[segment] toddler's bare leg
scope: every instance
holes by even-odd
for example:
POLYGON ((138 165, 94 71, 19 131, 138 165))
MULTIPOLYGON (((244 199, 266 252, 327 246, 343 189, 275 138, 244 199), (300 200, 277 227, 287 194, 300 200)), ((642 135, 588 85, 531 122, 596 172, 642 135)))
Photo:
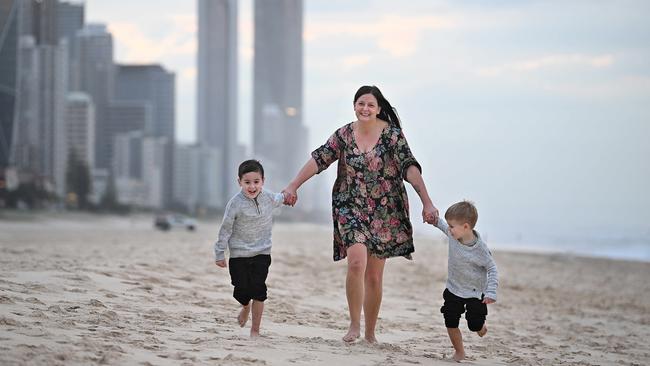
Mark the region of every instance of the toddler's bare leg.
POLYGON ((459 328, 447 328, 448 334, 455 351, 453 359, 458 362, 462 361, 465 357, 465 355, 463 343, 462 336, 461 332, 459 328))
POLYGON ((252 300, 252 324, 250 334, 251 337, 258 337, 260 334, 260 330, 261 320, 264 308, 264 302, 255 300, 252 300))
POLYGON ((242 306, 242 308, 238 316, 238 322, 240 326, 240 327, 244 327, 249 317, 251 307, 250 306, 250 302, 248 305, 242 306))
POLYGON ((484 324, 481 330, 477 331, 477 334, 481 337, 485 336, 488 331, 487 326, 484 324))

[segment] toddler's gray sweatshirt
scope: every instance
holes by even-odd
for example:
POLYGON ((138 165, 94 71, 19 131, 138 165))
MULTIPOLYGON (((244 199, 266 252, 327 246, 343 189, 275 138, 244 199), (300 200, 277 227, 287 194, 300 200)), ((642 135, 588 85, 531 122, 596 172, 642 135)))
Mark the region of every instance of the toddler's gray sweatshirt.
POLYGON ((440 216, 436 225, 448 238, 449 245, 448 264, 448 277, 446 285, 447 289, 455 295, 464 298, 476 298, 481 299, 481 294, 492 299, 497 300, 498 276, 497 267, 487 246, 480 236, 478 232, 473 231, 477 238, 476 242, 471 245, 465 245, 453 238, 449 233, 448 223, 440 216))
POLYGON ((214 245, 215 260, 225 260, 225 249, 229 249, 231 258, 244 257, 250 257, 261 254, 271 254, 272 211, 284 203, 284 197, 282 193, 272 193, 263 189, 256 198, 252 199, 245 196, 241 191, 230 199, 226 207, 221 227, 219 231, 218 239, 214 245))

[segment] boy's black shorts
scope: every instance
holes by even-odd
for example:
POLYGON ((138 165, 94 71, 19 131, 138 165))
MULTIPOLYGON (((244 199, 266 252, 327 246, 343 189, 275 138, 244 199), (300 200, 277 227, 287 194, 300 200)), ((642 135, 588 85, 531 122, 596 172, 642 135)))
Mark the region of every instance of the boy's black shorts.
POLYGON ((265 282, 268 274, 268 270, 271 263, 271 255, 262 254, 251 257, 241 258, 229 258, 229 270, 231 277, 231 282, 234 287, 233 294, 234 298, 243 305, 248 305, 250 300, 265 301, 267 298, 267 288, 265 282))
POLYGON ((458 328, 461 315, 466 311, 465 317, 468 324, 468 328, 472 331, 478 331, 482 329, 487 315, 487 305, 482 303, 483 295, 482 295, 480 300, 476 298, 462 298, 453 294, 446 288, 443 293, 444 303, 440 310, 444 316, 446 328, 458 328))

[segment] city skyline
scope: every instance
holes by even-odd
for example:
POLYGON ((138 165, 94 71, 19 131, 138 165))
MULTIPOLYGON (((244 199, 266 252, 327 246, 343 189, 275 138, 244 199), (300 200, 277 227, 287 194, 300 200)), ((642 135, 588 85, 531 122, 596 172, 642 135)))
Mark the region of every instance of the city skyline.
MULTIPOLYGON (((607 226, 619 236, 627 232, 647 236, 650 200, 643 189, 650 184, 650 174, 645 167, 650 148, 642 136, 649 136, 650 54, 647 44, 650 30, 644 15, 650 11, 650 4, 639 0, 617 3, 578 1, 503 1, 487 3, 460 1, 412 1, 397 8, 392 1, 354 1, 305 2, 305 49, 304 122, 309 131, 308 147, 313 148, 323 143, 335 128, 354 119, 351 96, 361 84, 377 84, 399 112, 410 145, 423 167, 423 174, 436 203, 441 209, 462 198, 474 199, 482 210, 480 223, 489 234, 514 243, 526 237, 544 235, 544 227, 555 226, 557 238, 574 235, 572 227, 578 224, 590 233, 607 226), (469 169, 474 175, 492 177, 478 185, 464 179, 469 169), (603 212, 633 212, 631 220, 598 214, 603 212), (459 150, 458 139, 462 135, 468 147, 459 150)), ((159 1, 157 14, 148 16, 140 3, 87 1, 89 19, 106 21, 118 41, 116 59, 137 62, 155 59, 179 72, 178 139, 182 142, 194 141, 193 102, 195 35, 195 6, 191 2, 159 1)), ((252 141, 252 100, 253 18, 252 1, 239 1, 239 56, 239 141, 248 144, 252 141)), ((420 203, 412 198, 415 213, 420 203)))

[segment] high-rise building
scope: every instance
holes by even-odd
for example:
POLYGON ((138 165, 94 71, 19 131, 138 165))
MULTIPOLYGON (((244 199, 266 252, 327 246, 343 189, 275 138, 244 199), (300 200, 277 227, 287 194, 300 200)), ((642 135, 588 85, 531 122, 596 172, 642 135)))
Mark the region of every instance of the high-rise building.
POLYGON ((84 3, 74 3, 67 1, 60 1, 57 8, 57 19, 56 26, 59 39, 64 38, 69 39, 69 42, 72 42, 77 31, 83 28, 84 22, 84 3))
POLYGON ((54 184, 55 192, 62 198, 65 194, 65 186, 67 152, 65 104, 67 87, 67 49, 64 43, 60 45, 44 44, 37 46, 39 66, 39 106, 40 142, 44 169, 42 173, 46 180, 54 184))
POLYGON ((4 170, 10 163, 10 156, 12 151, 14 135, 14 128, 17 110, 16 109, 16 97, 19 92, 17 87, 18 63, 19 15, 19 1, 15 0, 0 1, 0 180, 4 175, 4 170))
MULTIPOLYGON (((142 103, 148 106, 152 116, 143 127, 144 137, 165 137, 168 141, 175 142, 175 74, 168 71, 158 64, 150 65, 116 65, 114 100, 119 101, 128 101, 142 103)), ((171 151, 165 152, 164 156, 171 156, 171 159, 163 161, 164 176, 163 183, 163 205, 167 206, 171 203, 173 194, 174 143, 163 145, 171 151)))
POLYGON ((76 52, 75 48, 76 44, 75 39, 76 32, 83 28, 84 24, 84 3, 74 3, 66 1, 59 1, 57 8, 57 20, 56 24, 59 41, 65 40, 68 46, 68 86, 69 90, 78 90, 79 86, 79 73, 78 75, 79 66, 75 56, 76 52))
POLYGON ((115 138, 120 134, 136 131, 143 131, 144 127, 151 123, 152 114, 150 105, 139 101, 130 101, 123 100, 111 102, 108 111, 107 126, 104 130, 104 138, 111 142, 106 151, 107 160, 112 164, 108 167, 113 168, 114 159, 115 138))
POLYGON ((79 83, 75 89, 87 93, 92 99, 95 106, 96 124, 95 163, 97 168, 110 168, 110 153, 113 143, 112 136, 109 132, 108 115, 109 104, 113 97, 114 83, 113 43, 111 34, 107 32, 105 24, 88 24, 76 33, 74 49, 76 53, 74 57, 79 63, 79 83))
POLYGON ((39 121, 40 116, 39 107, 40 86, 39 63, 39 53, 32 35, 25 34, 20 37, 18 55, 20 61, 17 75, 19 87, 16 92, 16 121, 14 131, 14 142, 12 152, 13 162, 18 170, 24 174, 31 174, 36 175, 43 171, 43 147, 40 142, 42 133, 39 121))
POLYGON ((282 189, 293 177, 306 160, 307 154, 307 132, 303 122, 303 41, 302 37, 303 27, 303 7, 302 0, 282 0, 274 1, 254 0, 254 41, 253 142, 254 154, 263 164, 269 173, 268 182, 269 188, 276 190, 282 189))
POLYGON ((68 154, 74 153, 76 158, 83 161, 91 170, 94 166, 95 125, 95 118, 94 107, 91 99, 87 94, 80 92, 74 92, 67 95, 66 114, 67 138, 68 154))
POLYGON ((58 45, 59 35, 57 24, 57 17, 59 4, 58 0, 22 0, 23 5, 26 17, 22 18, 24 21, 22 28, 25 33, 30 34, 34 37, 37 45, 58 45))
POLYGON ((22 175, 27 174, 61 196, 65 193, 65 175, 67 151, 65 116, 65 96, 67 85, 68 52, 66 43, 58 43, 56 20, 58 2, 54 0, 30 1, 15 1, 18 22, 17 29, 19 35, 16 52, 17 67, 13 76, 16 82, 14 113, 14 127, 12 133, 14 144, 12 151, 12 161, 22 175))
POLYGON ((114 100, 138 101, 149 104, 151 109, 152 117, 149 124, 144 127, 145 136, 166 137, 173 141, 175 137, 175 74, 166 70, 159 64, 147 65, 124 65, 116 64, 114 100))
POLYGON ((142 180, 142 143, 144 135, 141 130, 136 130, 128 132, 117 134, 114 139, 114 145, 113 166, 114 176, 117 178, 122 177, 126 177, 138 180, 142 180))
POLYGON ((117 197, 117 201, 122 204, 144 206, 145 202, 146 192, 142 177, 143 164, 142 163, 143 153, 142 149, 143 145, 143 132, 139 130, 117 134, 114 138, 114 152, 112 160, 113 163, 112 168, 117 197))
POLYGON ((164 190, 166 163, 172 159, 169 153, 171 150, 168 145, 174 143, 165 137, 144 137, 142 141, 142 181, 145 195, 143 205, 150 208, 159 208, 164 207, 166 198, 164 190))
MULTIPOLYGON (((237 6, 237 0, 198 0, 198 42, 197 117, 198 143, 203 148, 216 149, 221 150, 219 154, 209 153, 210 156, 220 155, 220 160, 216 162, 220 166, 219 171, 225 173, 218 176, 221 188, 220 201, 222 206, 236 192, 237 186, 230 172, 236 172, 237 162, 235 157, 237 149, 237 6)), ((208 196, 206 191, 209 187, 205 186, 201 193, 202 197, 208 196)))
POLYGON ((190 213, 195 213, 201 201, 199 196, 200 184, 199 186, 200 166, 200 159, 199 155, 200 149, 197 145, 178 145, 175 150, 174 179, 174 200, 176 204, 183 205, 190 213))

